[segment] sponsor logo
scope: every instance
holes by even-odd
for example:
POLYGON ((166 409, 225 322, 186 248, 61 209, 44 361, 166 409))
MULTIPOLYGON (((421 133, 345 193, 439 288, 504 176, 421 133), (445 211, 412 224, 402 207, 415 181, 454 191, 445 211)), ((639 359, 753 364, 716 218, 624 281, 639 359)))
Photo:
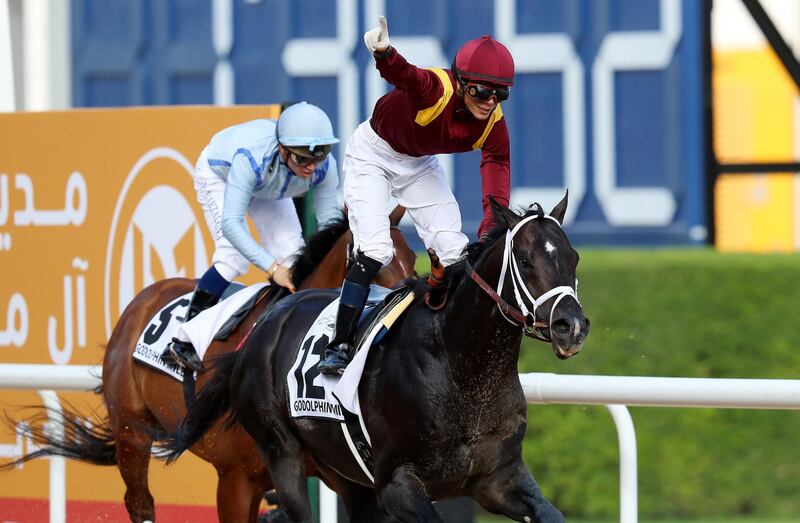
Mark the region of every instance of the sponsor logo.
POLYGON ((104 307, 106 335, 110 336, 113 324, 136 294, 149 285, 164 278, 177 277, 197 277, 207 270, 211 241, 203 221, 202 212, 197 204, 191 204, 196 200, 192 177, 193 167, 183 155, 171 148, 156 148, 143 155, 128 174, 117 200, 109 234, 106 254, 104 288, 104 307))
POLYGON ((299 399, 294 401, 294 415, 297 416, 307 415, 311 416, 316 415, 331 414, 338 417, 343 417, 341 406, 324 400, 317 400, 299 399))

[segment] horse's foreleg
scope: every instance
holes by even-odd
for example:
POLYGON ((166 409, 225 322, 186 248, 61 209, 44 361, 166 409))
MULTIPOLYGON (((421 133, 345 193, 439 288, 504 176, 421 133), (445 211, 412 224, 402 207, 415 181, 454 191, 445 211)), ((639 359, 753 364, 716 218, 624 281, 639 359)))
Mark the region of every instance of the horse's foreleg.
POLYGON ((410 467, 403 466, 395 469, 388 484, 378 488, 378 499, 385 512, 396 520, 402 522, 422 522, 441 523, 442 520, 427 495, 423 484, 410 467))
POLYGON ((545 498, 536 482, 521 460, 510 467, 500 469, 484 480, 479 482, 473 490, 472 495, 482 506, 491 512, 502 514, 514 520, 530 523, 562 523, 566 520, 559 510, 554 507, 550 501, 545 498))
POLYGON ((286 513, 291 521, 295 523, 312 523, 312 512, 308 496, 306 477, 305 464, 300 448, 300 443, 291 437, 281 439, 280 444, 271 446, 265 449, 260 448, 272 477, 279 501, 279 505, 286 513))
POLYGON ((148 470, 152 438, 142 430, 137 430, 129 425, 120 427, 115 431, 117 464, 126 487, 124 499, 132 523, 142 523, 146 521, 155 521, 154 501, 148 487, 148 470))
POLYGON ((230 467, 218 472, 217 507, 220 523, 257 522, 258 510, 264 489, 252 481, 243 467, 230 467))
POLYGON ((375 523, 387 521, 388 517, 378 506, 374 490, 352 482, 345 491, 343 496, 348 512, 350 523, 375 523))
POLYGON ((377 523, 385 521, 387 517, 377 503, 376 492, 373 488, 370 488, 348 480, 323 463, 315 460, 314 465, 318 473, 328 486, 334 490, 342 499, 346 508, 351 523, 377 523))

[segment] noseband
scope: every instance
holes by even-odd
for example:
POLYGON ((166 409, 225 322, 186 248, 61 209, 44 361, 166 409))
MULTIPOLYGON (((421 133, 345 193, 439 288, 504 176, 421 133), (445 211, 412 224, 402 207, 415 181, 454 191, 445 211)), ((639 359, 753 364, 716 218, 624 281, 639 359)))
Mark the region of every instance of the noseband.
POLYGON ((553 313, 560 301, 567 296, 571 296, 579 303, 575 288, 568 286, 558 286, 549 290, 535 299, 522 279, 516 258, 513 252, 513 239, 522 226, 533 219, 542 218, 550 219, 560 226, 559 222, 551 216, 542 214, 536 214, 520 221, 513 229, 506 232, 502 269, 496 291, 481 277, 475 271, 467 261, 466 269, 468 274, 497 304, 498 308, 505 319, 513 325, 522 327, 524 335, 543 341, 550 342, 552 338, 544 333, 544 329, 548 329, 552 323, 553 313), (515 298, 517 302, 517 309, 505 301, 501 296, 507 272, 510 274, 515 298), (557 297, 551 309, 549 322, 536 321, 536 309, 552 297, 557 297), (523 293, 531 305, 530 310, 523 298, 523 293))

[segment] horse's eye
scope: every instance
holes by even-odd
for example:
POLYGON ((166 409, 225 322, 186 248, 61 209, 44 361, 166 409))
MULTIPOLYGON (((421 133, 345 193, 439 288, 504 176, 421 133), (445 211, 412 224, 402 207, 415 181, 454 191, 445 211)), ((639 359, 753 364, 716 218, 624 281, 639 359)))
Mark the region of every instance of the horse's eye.
POLYGON ((528 257, 521 257, 519 261, 520 266, 524 268, 527 268, 530 264, 527 258, 528 257))

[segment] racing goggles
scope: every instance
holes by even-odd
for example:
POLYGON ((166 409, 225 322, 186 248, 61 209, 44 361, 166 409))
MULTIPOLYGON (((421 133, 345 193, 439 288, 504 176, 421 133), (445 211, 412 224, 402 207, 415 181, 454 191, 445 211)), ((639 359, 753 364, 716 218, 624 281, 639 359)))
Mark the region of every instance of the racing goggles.
POLYGON ((488 101, 493 95, 499 103, 509 98, 509 87, 491 87, 479 84, 468 84, 464 83, 463 86, 467 94, 471 97, 481 101, 488 101))
POLYGON ((328 145, 318 146, 311 150, 307 147, 297 148, 286 148, 292 161, 299 166, 303 167, 313 163, 321 163, 326 159, 331 150, 332 146, 328 145))

